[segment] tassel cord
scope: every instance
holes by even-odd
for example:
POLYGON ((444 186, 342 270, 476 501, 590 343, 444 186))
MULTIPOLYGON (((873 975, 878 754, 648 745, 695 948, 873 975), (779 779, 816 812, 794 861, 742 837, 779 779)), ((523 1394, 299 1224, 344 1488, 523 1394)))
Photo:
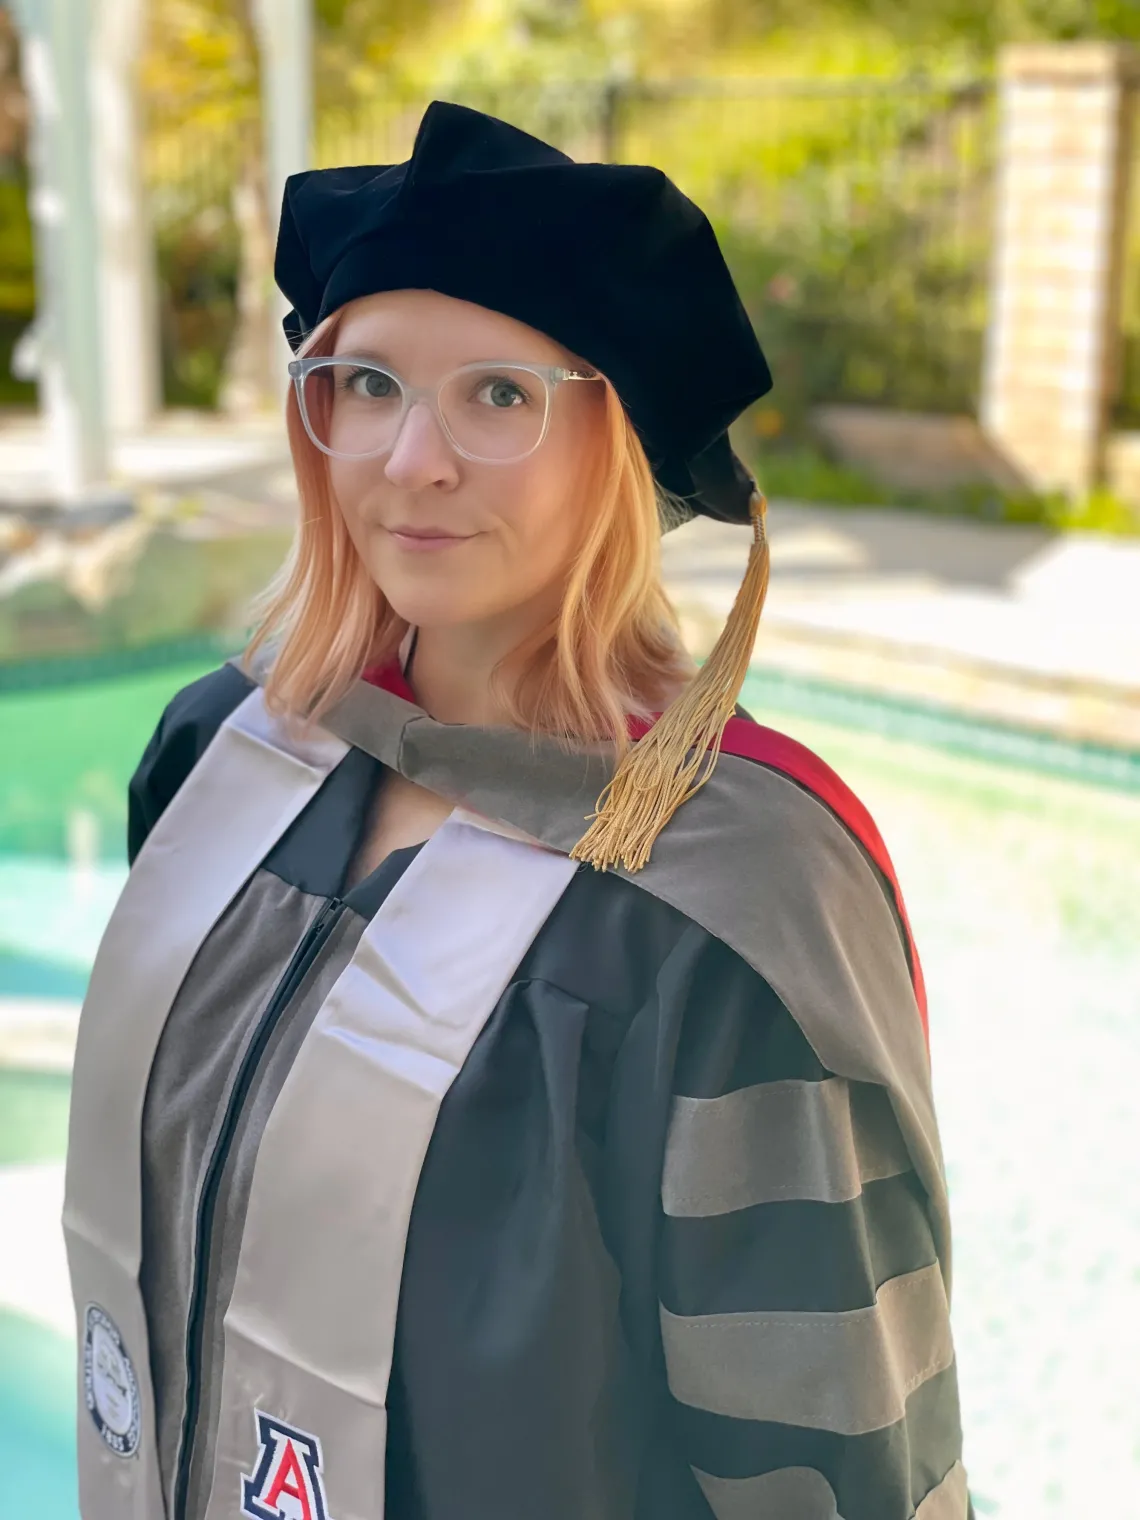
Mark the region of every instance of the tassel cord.
POLYGON ((769 549, 766 531, 766 499, 757 491, 750 506, 753 539, 748 566, 725 625, 710 654, 692 681, 625 757, 598 799, 589 829, 571 852, 571 858, 587 862, 602 871, 619 864, 632 873, 644 868, 655 840, 676 811, 709 781, 721 753, 724 730, 734 711, 751 659, 769 583, 769 549))

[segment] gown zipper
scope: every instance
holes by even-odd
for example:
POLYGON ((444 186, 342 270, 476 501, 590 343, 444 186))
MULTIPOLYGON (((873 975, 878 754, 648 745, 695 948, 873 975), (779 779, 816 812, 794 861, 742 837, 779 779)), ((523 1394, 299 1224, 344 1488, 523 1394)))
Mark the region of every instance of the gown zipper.
POLYGON ((173 1520, 186 1520, 189 1476, 201 1394, 201 1359, 205 1325, 205 1302, 214 1216, 224 1168, 237 1124, 270 1038, 284 1010, 339 921, 347 905, 337 897, 328 899, 297 945, 262 1014, 239 1066, 205 1173, 196 1211, 193 1278, 187 1318, 185 1403, 173 1494, 173 1520))

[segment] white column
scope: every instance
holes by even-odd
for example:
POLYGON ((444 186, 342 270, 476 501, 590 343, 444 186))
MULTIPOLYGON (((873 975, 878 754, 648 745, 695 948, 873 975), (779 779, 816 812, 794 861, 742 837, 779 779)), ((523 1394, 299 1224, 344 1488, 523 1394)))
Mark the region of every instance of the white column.
POLYGON ((49 460, 56 494, 63 500, 76 501, 106 480, 108 463, 102 391, 102 360, 96 224, 92 186, 91 139, 88 91, 90 27, 89 0, 18 0, 16 12, 21 29, 25 78, 31 104, 31 211, 35 232, 37 280, 37 324, 40 335, 40 403, 48 426, 49 460))
POLYGON ((99 274, 102 305, 106 418, 112 435, 140 431, 161 406, 161 388, 154 244, 145 210, 142 172, 137 71, 145 20, 146 0, 99 0, 95 7, 91 57, 92 139, 98 172, 94 179, 99 240, 99 274))
MULTIPOLYGON (((313 47, 311 0, 255 0, 255 14, 259 37, 262 78, 262 105, 266 150, 266 178, 271 224, 276 233, 286 177, 311 166, 313 119, 312 77, 313 47)), ((274 367, 280 373, 291 354, 279 322, 289 308, 279 293, 275 302, 277 320, 274 325, 274 367)))
POLYGON ((1108 408, 1119 360, 1118 304, 1131 146, 1129 123, 1132 88, 1140 73, 1140 55, 1112 43, 1020 45, 1007 49, 1002 60, 1000 163, 995 249, 981 419, 988 433, 1032 485, 1082 495, 1098 482, 1102 471, 1108 408))

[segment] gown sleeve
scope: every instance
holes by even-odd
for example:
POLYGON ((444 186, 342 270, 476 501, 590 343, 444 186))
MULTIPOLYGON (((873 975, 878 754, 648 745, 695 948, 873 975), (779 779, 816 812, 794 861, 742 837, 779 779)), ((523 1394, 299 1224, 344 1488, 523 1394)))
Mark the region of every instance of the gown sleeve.
POLYGON ((927 1204, 884 1089, 836 1077, 823 1066, 776 992, 741 959, 726 952, 682 1021, 663 1164, 657 1286, 671 1421, 678 1446, 716 1520, 963 1520, 972 1515, 963 1468, 956 1377, 944 1277, 927 1204))
POLYGON ((226 665, 180 690, 164 710, 128 786, 128 860, 132 865, 146 838, 225 719, 253 689, 254 683, 231 665, 226 665))

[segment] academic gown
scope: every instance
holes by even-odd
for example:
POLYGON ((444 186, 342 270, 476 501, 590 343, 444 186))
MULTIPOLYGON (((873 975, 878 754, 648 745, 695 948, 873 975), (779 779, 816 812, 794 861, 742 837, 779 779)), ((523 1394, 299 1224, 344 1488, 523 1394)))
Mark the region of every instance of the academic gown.
MULTIPOLYGON (((433 723, 393 668, 362 683, 326 722, 343 751, 214 919, 177 984, 140 1082, 137 1299, 133 1361, 112 1316, 107 1331, 141 1390, 131 1440, 153 1444, 153 1482, 168 1520, 240 1514, 267 1520, 893 1520, 962 1520, 969 1514, 949 1316, 949 1226, 925 1045, 922 975, 889 859, 869 816, 824 763, 788 739, 738 717, 710 784, 678 812, 638 876, 565 863, 606 771, 519 735, 433 723), (352 1077, 316 1084, 299 1109, 301 1052, 361 964, 367 937, 432 936, 399 895, 422 882, 441 932, 461 933, 463 860, 426 869, 431 844, 395 851, 358 887, 343 887, 372 799, 393 766, 504 831, 476 839, 525 864, 542 846, 564 875, 502 978, 410 1161, 406 1221, 381 1184, 406 1134, 354 1142, 352 1077), (377 1277, 375 1321, 394 1314, 389 1372, 360 1403, 385 1405, 386 1427, 330 1417, 321 1431, 287 1391, 322 1359, 305 1336, 342 1314, 328 1338, 344 1365, 375 1330, 369 1278, 353 1272, 371 1248, 369 1230, 395 1237, 377 1277), (256 1255, 268 1207, 286 1307, 238 1315, 237 1299, 257 1299, 256 1255), (228 1382, 238 1319, 261 1361, 236 1393, 228 1382), (390 1312, 378 1278, 396 1272, 390 1312)), ((167 707, 130 785, 129 852, 185 902, 206 857, 250 802, 216 777, 198 805, 218 841, 175 828, 220 749, 219 733, 261 699, 253 680, 229 665, 182 690, 167 707)), ((94 992, 69 1164, 70 1244, 82 1349, 92 1336, 84 1262, 110 1227, 85 1220, 86 1167, 109 1092, 109 1015, 94 992)), ((81 1492, 91 1470, 84 1520, 103 1520, 122 1465, 81 1366, 81 1492)), ((417 1044, 415 1033, 369 1044, 367 1020, 336 1044, 337 1059, 389 1060, 376 1049, 417 1044)), ((464 988, 464 970, 447 942, 427 942, 421 962, 464 988)), ((121 934, 123 968, 148 934, 145 901, 121 934)), ((326 1377, 342 1399, 367 1382, 367 1368, 326 1377)), ((411 1004, 397 955, 379 979, 411 1004)), ((519 907, 547 887, 520 881, 519 907)))

